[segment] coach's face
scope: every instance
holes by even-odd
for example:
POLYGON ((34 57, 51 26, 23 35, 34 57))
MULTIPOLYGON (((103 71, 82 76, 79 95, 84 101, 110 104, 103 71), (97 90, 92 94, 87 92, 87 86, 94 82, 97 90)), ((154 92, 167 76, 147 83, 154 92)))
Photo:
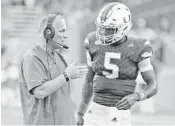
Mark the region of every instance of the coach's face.
MULTIPOLYGON (((55 29, 55 36, 53 38, 54 41, 58 43, 64 43, 64 42, 67 37, 67 28, 64 18, 56 18, 53 24, 53 28, 55 29)), ((53 47, 56 49, 60 47, 58 44, 54 43, 53 42, 53 47)))

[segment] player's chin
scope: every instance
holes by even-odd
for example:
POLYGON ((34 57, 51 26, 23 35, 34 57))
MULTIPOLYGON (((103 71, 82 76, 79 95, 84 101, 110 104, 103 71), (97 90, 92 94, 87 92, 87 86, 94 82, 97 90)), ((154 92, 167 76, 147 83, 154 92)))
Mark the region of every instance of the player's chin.
POLYGON ((109 38, 105 40, 105 43, 108 44, 112 43, 112 39, 109 38))
POLYGON ((100 39, 103 44, 110 44, 112 41, 112 39, 110 38, 102 38, 100 39))

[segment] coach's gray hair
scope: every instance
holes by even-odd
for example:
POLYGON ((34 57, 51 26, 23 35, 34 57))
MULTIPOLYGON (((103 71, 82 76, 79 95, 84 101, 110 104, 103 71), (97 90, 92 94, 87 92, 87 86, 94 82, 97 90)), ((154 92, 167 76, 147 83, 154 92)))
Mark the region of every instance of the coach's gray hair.
MULTIPOLYGON (((39 33, 41 37, 43 37, 43 33, 47 25, 48 19, 48 17, 46 16, 42 18, 39 24, 39 33)), ((55 19, 56 20, 62 19, 64 17, 61 15, 57 15, 55 19)), ((53 14, 50 14, 47 16, 51 15, 53 14)), ((53 23, 54 23, 54 22, 53 21, 53 23)))
POLYGON ((43 33, 47 25, 48 18, 47 17, 43 17, 40 22, 39 25, 39 32, 40 36, 43 36, 43 33))

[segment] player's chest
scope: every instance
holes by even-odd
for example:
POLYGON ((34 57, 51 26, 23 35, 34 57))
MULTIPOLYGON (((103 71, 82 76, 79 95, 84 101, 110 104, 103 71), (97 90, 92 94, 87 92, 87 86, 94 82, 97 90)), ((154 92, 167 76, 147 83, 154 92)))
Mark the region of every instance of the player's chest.
POLYGON ((114 47, 110 46, 99 46, 95 48, 97 49, 93 48, 95 49, 90 51, 92 51, 92 66, 95 72, 98 73, 105 75, 109 78, 116 78, 120 77, 121 78, 123 76, 128 76, 126 77, 132 76, 133 72, 135 74, 137 69, 137 65, 136 64, 133 60, 133 56, 135 56, 135 49, 133 48, 128 48, 128 46, 127 45, 123 45, 121 46, 114 47))
POLYGON ((93 47, 91 54, 92 52, 93 61, 96 62, 100 62, 104 64, 105 62, 116 63, 119 65, 122 63, 126 62, 130 60, 132 60, 135 50, 135 48, 128 48, 128 45, 125 44, 121 46, 105 46, 101 45, 97 46, 94 48, 93 47))

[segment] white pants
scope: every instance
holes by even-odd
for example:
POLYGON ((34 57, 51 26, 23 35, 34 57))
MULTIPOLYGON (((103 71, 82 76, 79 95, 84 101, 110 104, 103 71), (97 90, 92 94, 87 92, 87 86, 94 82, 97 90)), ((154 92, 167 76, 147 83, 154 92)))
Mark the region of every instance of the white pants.
POLYGON ((102 125, 110 126, 108 125, 113 126, 131 126, 131 117, 130 110, 117 110, 117 108, 115 107, 109 107, 98 104, 94 102, 91 102, 89 109, 85 115, 84 119, 85 123, 84 121, 84 126, 88 125, 97 126, 104 126, 102 125))

